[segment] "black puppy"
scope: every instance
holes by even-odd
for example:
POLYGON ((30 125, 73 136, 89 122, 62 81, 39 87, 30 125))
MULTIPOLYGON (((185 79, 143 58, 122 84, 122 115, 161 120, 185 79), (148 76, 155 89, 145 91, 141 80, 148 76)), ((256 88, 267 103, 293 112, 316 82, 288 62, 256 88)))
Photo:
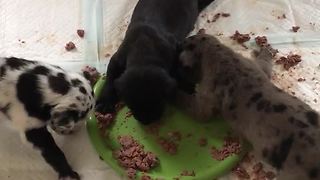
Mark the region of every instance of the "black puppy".
POLYGON ((175 60, 178 56, 178 52, 177 47, 194 27, 194 24, 200 11, 214 0, 140 0, 134 10, 130 24, 126 33, 124 41, 118 50, 111 59, 107 71, 107 82, 101 97, 97 103, 97 111, 104 113, 111 113, 115 112, 115 104, 122 99, 130 109, 137 120, 144 124, 148 124, 159 119, 164 111, 166 103, 169 100, 175 95, 176 83, 171 76, 175 60))

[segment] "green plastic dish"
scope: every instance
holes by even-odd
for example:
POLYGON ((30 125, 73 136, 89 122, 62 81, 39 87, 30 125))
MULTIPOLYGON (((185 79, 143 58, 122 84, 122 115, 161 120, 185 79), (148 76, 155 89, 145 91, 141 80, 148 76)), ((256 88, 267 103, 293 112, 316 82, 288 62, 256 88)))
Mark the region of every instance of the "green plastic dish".
MULTIPOLYGON (((222 147, 224 139, 230 130, 226 122, 221 119, 215 119, 207 123, 198 123, 187 116, 173 107, 169 107, 161 123, 160 132, 160 136, 167 137, 169 132, 178 131, 182 134, 182 139, 179 143, 177 154, 171 155, 164 151, 156 141, 156 137, 145 131, 145 127, 141 125, 132 117, 127 118, 128 107, 123 107, 116 116, 116 120, 110 128, 108 128, 109 134, 108 138, 101 137, 99 132, 96 119, 93 112, 87 121, 87 130, 92 143, 100 157, 117 172, 122 176, 126 176, 125 170, 117 164, 117 160, 113 158, 112 151, 120 147, 117 140, 118 135, 132 135, 139 143, 143 145, 146 151, 150 151, 156 154, 160 161, 159 165, 149 172, 144 174, 149 176, 153 179, 157 179, 171 180, 177 177, 184 180, 194 179, 199 180, 212 180, 229 172, 242 158, 248 149, 247 143, 243 143, 242 152, 238 155, 233 155, 222 161, 217 161, 212 158, 210 153, 211 147, 222 147), (179 176, 183 170, 194 171, 197 176, 179 176), (208 142, 208 146, 202 147, 199 144, 199 139, 206 138, 208 142)), ((103 84, 107 82, 103 76, 97 83, 94 88, 94 92, 97 98, 101 92, 103 84)), ((142 173, 137 173, 137 179, 141 179, 142 173)))

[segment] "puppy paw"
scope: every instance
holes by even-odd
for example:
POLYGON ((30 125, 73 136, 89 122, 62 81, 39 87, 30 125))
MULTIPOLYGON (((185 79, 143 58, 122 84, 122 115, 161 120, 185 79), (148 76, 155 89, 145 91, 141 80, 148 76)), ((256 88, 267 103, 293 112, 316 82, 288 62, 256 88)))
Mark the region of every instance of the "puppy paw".
POLYGON ((59 180, 80 180, 80 177, 78 173, 73 171, 65 175, 59 175, 59 180))

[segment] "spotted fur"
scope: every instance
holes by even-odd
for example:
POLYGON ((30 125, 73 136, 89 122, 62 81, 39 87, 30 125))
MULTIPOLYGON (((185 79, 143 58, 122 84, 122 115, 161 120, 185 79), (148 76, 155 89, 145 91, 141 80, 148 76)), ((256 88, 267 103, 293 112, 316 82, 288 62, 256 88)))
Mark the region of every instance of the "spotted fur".
POLYGON ((40 150, 42 155, 47 162, 59 173, 60 179, 80 179, 78 174, 72 170, 63 153, 56 145, 51 135, 47 129, 47 125, 59 134, 68 134, 75 130, 75 128, 81 124, 89 112, 94 108, 95 102, 89 81, 80 75, 67 72, 58 67, 44 63, 11 57, 12 58, 0 58, 0 120, 5 120, 10 121, 14 128, 24 135, 29 142, 36 148, 40 150))
POLYGON ((233 130, 243 136, 252 143, 256 155, 274 167, 279 171, 278 179, 283 180, 311 180, 320 179, 320 148, 319 115, 305 103, 277 88, 269 79, 270 68, 261 67, 262 64, 266 65, 266 62, 271 62, 272 54, 268 48, 262 49, 254 61, 247 59, 240 55, 235 53, 212 36, 203 34, 190 37, 186 41, 179 60, 180 66, 177 71, 181 74, 178 82, 189 89, 194 89, 193 94, 188 94, 182 91, 179 93, 177 102, 189 112, 199 119, 207 119, 219 112, 231 126, 233 130))

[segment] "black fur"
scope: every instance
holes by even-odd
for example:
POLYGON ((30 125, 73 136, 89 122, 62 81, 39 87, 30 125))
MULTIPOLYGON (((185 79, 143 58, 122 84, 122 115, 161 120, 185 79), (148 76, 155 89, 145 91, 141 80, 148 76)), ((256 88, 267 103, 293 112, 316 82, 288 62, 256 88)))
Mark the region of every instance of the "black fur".
POLYGON ((112 56, 107 72, 107 84, 104 88, 102 95, 97 104, 97 111, 104 113, 115 113, 115 104, 121 100, 125 102, 131 110, 135 118, 143 124, 148 124, 161 118, 167 101, 171 99, 175 94, 176 84, 175 80, 170 76, 171 72, 174 68, 174 62, 178 55, 178 46, 193 28, 196 20, 200 11, 214 0, 140 0, 134 10, 131 21, 124 40, 117 52, 112 56))
POLYGON ((42 156, 48 164, 49 163, 59 174, 59 178, 70 177, 74 178, 75 179, 80 179, 80 177, 77 173, 73 171, 71 167, 67 161, 66 157, 56 144, 52 136, 45 127, 41 127, 43 128, 27 130, 25 134, 27 139, 33 146, 41 151, 42 156))

